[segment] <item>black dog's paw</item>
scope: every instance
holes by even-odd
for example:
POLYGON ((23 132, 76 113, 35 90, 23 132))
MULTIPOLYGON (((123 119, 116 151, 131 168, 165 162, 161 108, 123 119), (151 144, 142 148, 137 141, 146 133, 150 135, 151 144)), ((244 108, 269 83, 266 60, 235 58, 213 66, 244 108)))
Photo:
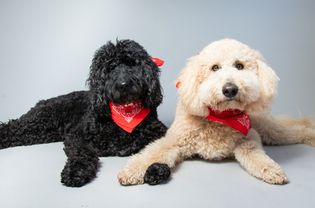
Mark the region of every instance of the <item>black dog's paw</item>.
POLYGON ((169 179, 171 172, 171 171, 168 165, 160 163, 154 163, 148 167, 144 176, 144 182, 149 184, 151 185, 155 185, 160 184, 165 182, 169 179))
POLYGON ((92 180, 95 176, 95 174, 88 170, 92 167, 80 167, 80 165, 72 163, 67 163, 63 170, 61 174, 61 181, 65 186, 74 187, 80 187, 86 184, 92 180))
POLYGON ((61 176, 61 181, 65 186, 74 187, 80 187, 84 185, 89 182, 88 178, 84 175, 83 171, 78 170, 74 170, 66 169, 66 168, 62 171, 61 176))

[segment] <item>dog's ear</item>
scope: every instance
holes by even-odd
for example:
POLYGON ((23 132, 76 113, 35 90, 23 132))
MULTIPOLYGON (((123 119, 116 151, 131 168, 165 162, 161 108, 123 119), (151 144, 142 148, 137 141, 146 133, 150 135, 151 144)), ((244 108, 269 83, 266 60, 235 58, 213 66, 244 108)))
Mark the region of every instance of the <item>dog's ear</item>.
POLYGON ((158 67, 152 62, 148 63, 144 63, 143 66, 144 70, 147 72, 147 76, 146 78, 148 83, 147 87, 148 86, 147 92, 144 98, 143 99, 143 105, 148 108, 157 108, 162 102, 163 97, 162 90, 159 79, 160 71, 158 67))
POLYGON ((176 81, 176 86, 178 90, 180 97, 180 101, 183 105, 184 107, 190 114, 198 116, 206 116, 208 112, 207 108, 205 108, 200 99, 198 96, 198 92, 201 81, 202 82, 201 78, 202 79, 200 75, 201 67, 198 55, 188 59, 187 63, 185 67, 181 72, 179 76, 176 81))
POLYGON ((100 83, 98 82, 102 79, 103 81, 105 76, 108 70, 109 70, 115 66, 115 61, 116 49, 115 45, 111 42, 109 40, 109 42, 101 47, 95 52, 90 69, 90 73, 87 82, 90 88, 90 89, 95 88, 97 88, 100 83))
POLYGON ((116 48, 113 43, 109 41, 109 42, 101 47, 95 52, 90 69, 89 77, 87 81, 90 91, 90 98, 93 110, 95 112, 96 116, 101 118, 110 116, 110 110, 108 106, 108 100, 106 97, 104 80, 106 80, 106 77, 109 70, 115 66, 115 62, 116 48))
POLYGON ((267 65, 262 59, 258 59, 257 61, 258 69, 258 75, 261 87, 261 96, 260 96, 262 100, 261 100, 264 104, 269 105, 271 102, 273 98, 277 93, 277 87, 279 79, 278 77, 272 68, 267 65))

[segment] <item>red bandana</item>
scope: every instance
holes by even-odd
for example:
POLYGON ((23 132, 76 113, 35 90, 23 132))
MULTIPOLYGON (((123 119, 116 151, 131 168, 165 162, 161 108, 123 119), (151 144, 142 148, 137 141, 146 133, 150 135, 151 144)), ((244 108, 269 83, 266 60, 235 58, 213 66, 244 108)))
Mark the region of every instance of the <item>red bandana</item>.
POLYGON ((150 112, 151 110, 147 108, 144 108, 140 100, 138 100, 128 104, 115 104, 111 101, 109 104, 111 110, 112 116, 113 121, 121 128, 130 133, 134 130, 134 128, 142 122, 150 112))
POLYGON ((152 61, 159 67, 163 65, 164 63, 164 61, 163 60, 156 57, 151 57, 152 61))
POLYGON ((214 122, 223 124, 227 125, 241 133, 246 136, 248 133, 251 127, 251 123, 249 115, 248 115, 243 112, 239 110, 234 109, 222 111, 223 112, 217 111, 215 111, 209 108, 209 114, 206 119, 214 122))

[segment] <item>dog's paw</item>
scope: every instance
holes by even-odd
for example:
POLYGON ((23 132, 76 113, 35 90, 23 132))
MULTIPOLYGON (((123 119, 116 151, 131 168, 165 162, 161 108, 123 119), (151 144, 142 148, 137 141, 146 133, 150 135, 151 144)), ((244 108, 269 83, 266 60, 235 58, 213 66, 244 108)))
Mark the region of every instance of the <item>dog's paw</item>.
POLYGON ((76 171, 78 172, 67 170, 64 169, 61 174, 61 181, 65 186, 74 187, 80 187, 84 185, 90 181, 85 177, 82 173, 81 175, 81 171, 76 171))
POLYGON ((62 176, 61 181, 65 186, 72 187, 80 187, 84 185, 88 182, 85 178, 82 178, 78 176, 62 176))
POLYGON ((75 163, 68 163, 66 165, 61 173, 61 181, 65 186, 74 187, 80 187, 86 184, 92 180, 96 175, 96 171, 91 171, 92 168, 94 169, 94 167, 86 167, 83 168, 79 166, 75 165, 72 165, 75 163))
POLYGON ((133 185, 142 184, 144 183, 143 177, 144 179, 144 172, 142 172, 136 169, 124 169, 119 172, 117 177, 120 184, 125 186, 129 185, 133 185))
POLYGON ((266 182, 272 184, 279 184, 279 185, 283 184, 287 184, 289 181, 287 177, 281 168, 278 167, 268 166, 262 169, 262 175, 261 179, 266 182))
POLYGON ((171 171, 168 165, 159 163, 154 163, 148 167, 144 176, 144 182, 149 184, 151 185, 155 185, 160 184, 166 182, 169 178, 171 174, 171 171))

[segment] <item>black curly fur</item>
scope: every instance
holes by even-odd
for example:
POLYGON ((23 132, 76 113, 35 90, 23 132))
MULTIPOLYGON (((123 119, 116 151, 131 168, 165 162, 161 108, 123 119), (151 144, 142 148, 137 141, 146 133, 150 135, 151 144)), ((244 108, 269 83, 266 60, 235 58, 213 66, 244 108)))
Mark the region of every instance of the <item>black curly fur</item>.
POLYGON ((150 165, 146 171, 144 178, 144 182, 149 184, 151 185, 155 185, 159 184, 164 183, 168 180, 171 174, 171 171, 168 165, 167 164, 157 163, 152 163, 154 164, 150 165))
POLYGON ((64 141, 64 150, 68 158, 65 166, 61 174, 61 180, 66 186, 79 187, 92 180, 96 175, 98 167, 98 156, 127 156, 137 152, 150 142, 163 136, 166 131, 165 125, 158 119, 156 109, 162 101, 161 87, 159 81, 159 69, 153 62, 144 48, 134 41, 130 40, 121 40, 114 44, 109 42, 98 50, 93 58, 89 77, 87 81, 89 85, 89 91, 80 91, 41 101, 27 113, 18 119, 0 124, 0 149, 17 146, 64 141), (150 113, 131 133, 125 132, 112 121, 109 106, 109 100, 118 103, 127 103, 141 98, 144 107, 152 109, 150 113), (121 87, 122 82, 127 84, 121 87))

